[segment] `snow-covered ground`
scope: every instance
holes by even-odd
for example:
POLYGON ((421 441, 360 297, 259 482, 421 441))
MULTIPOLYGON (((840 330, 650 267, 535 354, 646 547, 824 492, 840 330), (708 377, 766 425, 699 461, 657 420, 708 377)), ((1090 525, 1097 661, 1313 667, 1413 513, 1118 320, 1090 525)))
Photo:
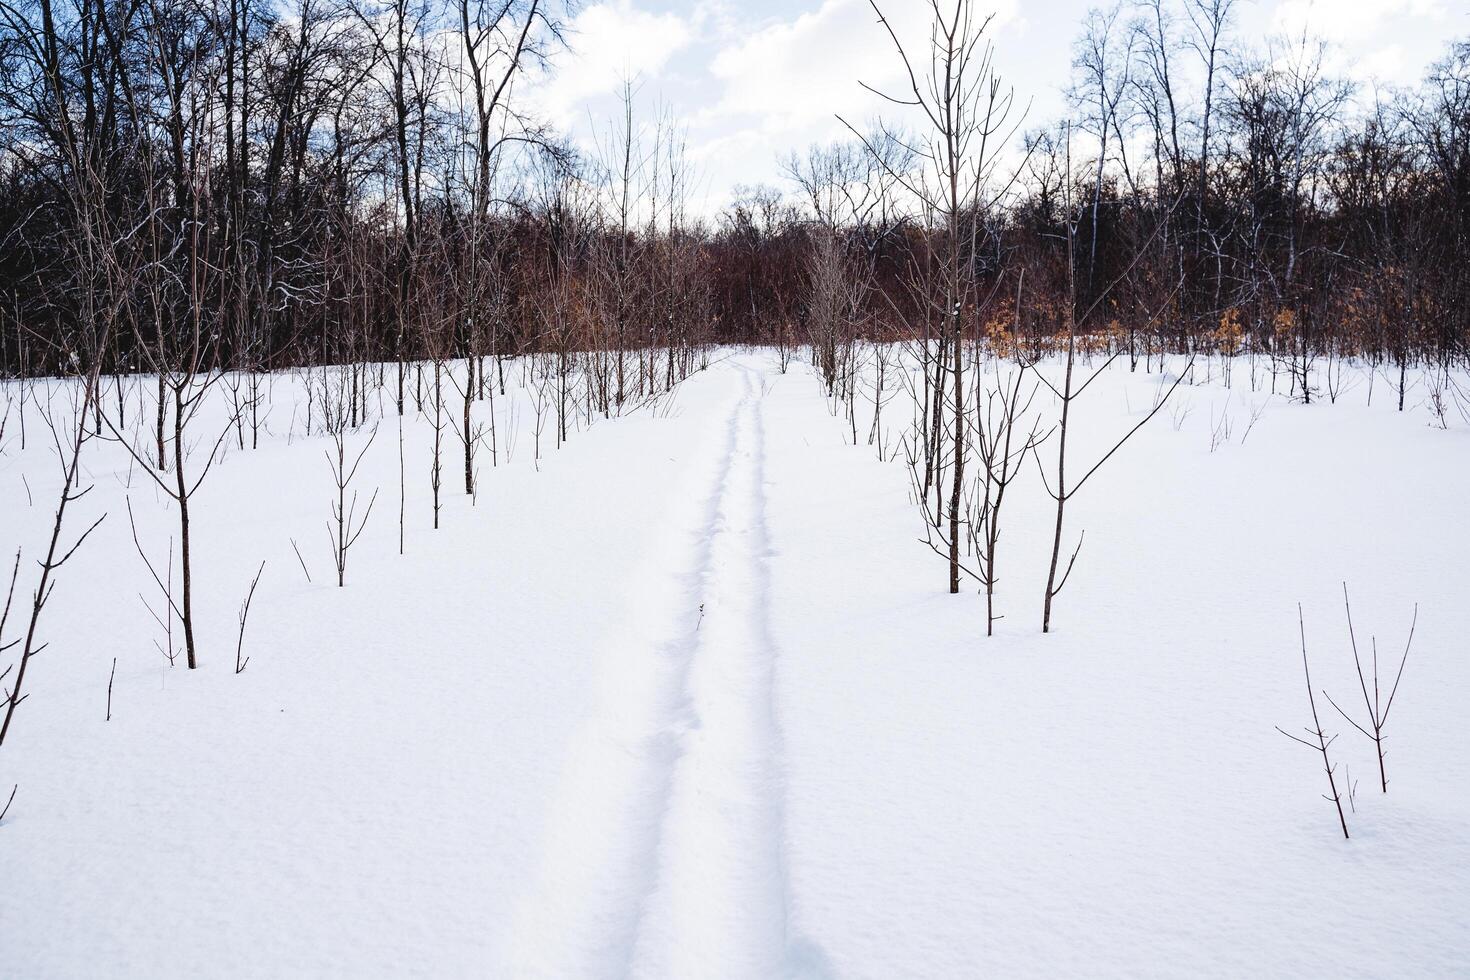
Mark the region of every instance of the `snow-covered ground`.
MULTIPOLYGON (((1069 505, 1067 536, 1087 539, 1046 636, 1039 616, 1054 514, 1029 461, 1004 519, 997 636, 985 638, 983 597, 946 594, 946 567, 925 545, 903 462, 884 461, 829 404, 809 366, 780 373, 771 353, 725 351, 658 404, 577 432, 533 466, 530 397, 515 387, 499 403, 501 466, 481 454, 479 498, 464 496, 454 440, 447 435, 443 527, 431 529, 428 423, 411 415, 406 426, 406 555, 398 555, 398 434, 391 403, 355 485, 380 495, 339 590, 329 560, 327 439, 303 436, 298 375, 274 380, 269 438, 218 463, 193 502, 200 668, 169 667, 145 603, 156 591, 134 547, 123 499, 130 496, 144 548, 166 557, 175 511, 116 445, 92 443, 83 460, 92 491, 68 527, 109 516, 61 575, 14 727, 0 751, 0 782, 21 787, 0 830, 0 972, 8 976, 463 975, 571 977, 1108 975, 1433 976, 1470 975, 1470 521, 1470 427, 1436 424, 1421 383, 1399 414, 1382 378, 1310 407, 1251 391, 1247 364, 1236 364, 1230 391, 1199 374, 1069 505), (1418 631, 1388 728, 1388 795, 1379 793, 1372 744, 1318 700, 1340 770, 1358 784, 1344 841, 1317 757, 1274 731, 1309 725, 1297 629, 1301 602, 1314 681, 1350 710, 1360 704, 1342 607, 1347 581, 1360 644, 1372 633, 1395 664, 1417 602, 1418 631), (234 674, 238 607, 261 560, 266 563, 244 638, 247 670, 234 674), (512 417, 522 430, 511 461, 503 457, 512 417)), ((59 480, 53 452, 34 418, 24 452, 12 418, 0 456, 0 548, 42 552, 59 480)), ((1072 451, 1086 463, 1153 406, 1161 378, 1117 364, 1084 396, 1072 451)), ((899 398, 883 411, 895 440, 909 420, 899 398)))

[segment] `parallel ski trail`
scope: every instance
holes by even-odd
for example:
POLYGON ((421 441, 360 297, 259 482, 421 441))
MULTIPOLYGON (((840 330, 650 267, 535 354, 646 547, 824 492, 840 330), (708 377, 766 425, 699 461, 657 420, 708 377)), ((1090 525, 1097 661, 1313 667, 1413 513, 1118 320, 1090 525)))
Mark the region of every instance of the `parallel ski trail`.
POLYGON ((690 477, 685 505, 672 515, 631 594, 626 623, 609 648, 601 652, 599 705, 574 738, 545 832, 539 884, 523 900, 511 927, 505 973, 517 976, 593 977, 629 975, 744 976, 782 973, 786 918, 779 787, 773 784, 773 760, 779 749, 772 703, 773 646, 767 633, 762 433, 759 397, 751 371, 739 366, 743 393, 725 421, 723 444, 703 475, 690 477))
POLYGON ((747 394, 740 407, 730 469, 711 538, 709 561, 703 586, 703 616, 689 675, 689 706, 697 724, 686 735, 671 785, 660 848, 658 881, 641 922, 630 975, 653 977, 772 977, 787 973, 787 888, 783 850, 782 789, 779 782, 780 737, 774 709, 775 649, 768 628, 767 538, 764 499, 764 435, 760 396, 752 371, 741 367, 747 394))

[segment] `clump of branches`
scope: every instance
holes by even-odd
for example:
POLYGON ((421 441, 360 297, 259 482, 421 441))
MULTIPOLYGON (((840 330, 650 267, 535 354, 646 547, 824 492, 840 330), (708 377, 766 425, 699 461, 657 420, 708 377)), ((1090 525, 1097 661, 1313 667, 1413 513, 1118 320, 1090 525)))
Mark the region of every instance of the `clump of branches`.
POLYGON ((328 523, 328 529, 334 563, 337 571, 339 588, 345 586, 345 573, 349 552, 365 528, 378 492, 375 487, 360 520, 357 515, 359 493, 353 488, 349 499, 348 492, 363 459, 376 438, 378 427, 374 426, 363 445, 349 461, 346 426, 334 425, 329 432, 333 448, 324 452, 331 471, 335 493, 331 505, 331 517, 328 523))
POLYGON ((157 609, 139 592, 139 598, 145 608, 163 632, 163 643, 155 638, 154 645, 168 662, 170 667, 174 666, 180 650, 176 648, 173 636, 173 626, 175 619, 182 619, 182 613, 174 599, 173 582, 173 538, 169 539, 167 555, 162 576, 147 554, 140 540, 130 498, 125 498, 132 538, 135 548, 162 596, 162 610, 157 609))
POLYGON ((1361 724, 1336 703, 1324 689, 1324 695, 1343 718, 1374 743, 1380 774, 1381 791, 1386 794, 1388 782, 1384 763, 1385 753, 1383 746, 1384 728, 1401 680, 1417 623, 1418 605, 1414 607, 1413 617, 1404 650, 1390 690, 1386 699, 1382 699, 1381 692, 1376 636, 1371 637, 1371 694, 1356 641, 1346 583, 1343 583, 1344 602, 1353 656, 1367 715, 1367 725, 1361 724))
MULTIPOLYGON (((49 405, 43 413, 61 465, 62 479, 50 535, 31 600, 30 615, 23 634, 18 640, 0 647, 0 652, 19 647, 18 659, 0 671, 0 681, 8 682, 3 691, 3 717, 0 721, 0 745, 4 744, 19 706, 28 696, 23 688, 31 661, 48 646, 39 640, 39 629, 43 612, 55 588, 57 573, 76 553, 106 517, 106 512, 96 518, 68 548, 63 545, 63 531, 68 510, 91 491, 92 486, 80 487, 81 459, 83 449, 96 433, 88 428, 88 415, 95 401, 100 375, 100 357, 94 357, 68 422, 63 426, 49 405)), ((0 617, 0 639, 2 643, 19 568, 20 554, 18 550, 7 595, 5 614, 0 617)), ((0 818, 7 812, 17 787, 13 787, 0 818)))
POLYGON ((993 635, 995 622, 1001 617, 995 610, 995 593, 1002 510, 1010 486, 1020 474, 1027 455, 1034 452, 1049 435, 1040 433, 1038 419, 1021 435, 1020 422, 1028 413, 1039 387, 1035 382, 1027 393, 1024 386, 1025 369, 1017 366, 1006 380, 1000 376, 1002 369, 998 360, 996 387, 988 392, 983 418, 977 411, 975 433, 976 457, 979 467, 971 508, 973 516, 970 522, 973 549, 978 557, 978 576, 985 589, 987 613, 987 635, 993 635))
MULTIPOLYGON (((21 642, 19 638, 12 640, 8 643, 4 641, 6 627, 8 622, 18 575, 21 558, 22 550, 17 548, 3 611, 0 611, 0 655, 4 654, 15 647, 21 642)), ((6 665, 0 672, 0 684, 2 684, 14 669, 14 665, 6 665)), ((7 704, 9 700, 9 688, 5 692, 7 704)))

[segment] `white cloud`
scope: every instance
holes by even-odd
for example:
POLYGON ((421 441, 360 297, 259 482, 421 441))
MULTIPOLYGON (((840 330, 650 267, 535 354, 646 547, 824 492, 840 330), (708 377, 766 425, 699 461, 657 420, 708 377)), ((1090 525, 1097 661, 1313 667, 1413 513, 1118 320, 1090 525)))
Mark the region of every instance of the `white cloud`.
MULTIPOLYGON (((616 95, 625 76, 641 83, 637 110, 645 120, 653 106, 666 109, 687 128, 689 150, 715 208, 723 203, 734 183, 783 182, 777 161, 792 151, 847 135, 835 113, 863 128, 877 114, 903 125, 914 118, 860 88, 858 81, 901 95, 907 82, 893 45, 865 0, 587 0, 592 3, 574 21, 573 51, 559 57, 557 75, 534 81, 526 93, 538 112, 593 151, 601 128, 619 112, 616 95)), ((1240 5, 1227 54, 1264 53, 1267 37, 1283 34, 1299 36, 1304 25, 1330 41, 1327 73, 1364 82, 1413 83, 1449 38, 1463 32, 1462 0, 1258 0, 1240 5)), ((1015 83, 1017 114, 1034 99, 1026 125, 1042 125, 1066 110, 1060 91, 1069 78, 1073 42, 1089 5, 1110 6, 1112 0, 980 0, 976 7, 998 10, 989 32, 996 42, 996 67, 1007 84, 1015 83)), ((914 59, 926 62, 930 6, 925 0, 879 0, 914 59)), ((1177 69, 1188 77, 1194 59, 1182 52, 1177 69)))
POLYGON ((534 95, 544 115, 557 125, 566 128, 578 122, 587 100, 619 91, 624 79, 656 79, 672 57, 691 42, 694 33, 688 20, 674 13, 654 13, 639 9, 632 0, 609 0, 585 8, 571 23, 570 50, 556 58, 555 73, 534 95))
MULTIPOLYGON (((866 0, 825 0, 817 10, 767 25, 722 48, 711 61, 710 70, 722 86, 720 98, 695 121, 703 125, 736 119, 768 136, 802 133, 801 142, 829 137, 840 129, 833 114, 841 112, 857 125, 884 103, 858 85, 859 80, 881 90, 902 96, 906 82, 897 53, 866 0)), ((909 0, 887 4, 889 20, 915 60, 925 57, 930 13, 928 5, 909 0)), ((991 31, 1014 15, 1012 3, 1004 3, 991 31)))
POLYGON ((828 0, 819 9, 756 31, 719 50, 709 68, 721 85, 721 97, 707 112, 712 117, 741 116, 760 121, 760 129, 779 130, 830 121, 834 110, 852 108, 858 91, 854 70, 871 64, 875 31, 865 0, 828 0))
POLYGON ((1358 77, 1400 84, 1411 82, 1421 73, 1423 66, 1410 62, 1401 44, 1390 44, 1380 49, 1368 53, 1356 60, 1355 73, 1358 77))
POLYGON ((1329 43, 1325 66, 1330 73, 1364 84, 1385 83, 1396 85, 1413 84, 1420 76, 1429 53, 1425 42, 1441 33, 1449 14, 1441 0, 1284 0, 1275 7, 1271 19, 1272 30, 1289 38, 1321 38, 1329 43))
POLYGON ((1403 18, 1440 18, 1446 12, 1441 0, 1295 0, 1285 0, 1275 9, 1276 30, 1299 36, 1304 28, 1333 42, 1346 43, 1367 41, 1386 26, 1401 22, 1403 18))

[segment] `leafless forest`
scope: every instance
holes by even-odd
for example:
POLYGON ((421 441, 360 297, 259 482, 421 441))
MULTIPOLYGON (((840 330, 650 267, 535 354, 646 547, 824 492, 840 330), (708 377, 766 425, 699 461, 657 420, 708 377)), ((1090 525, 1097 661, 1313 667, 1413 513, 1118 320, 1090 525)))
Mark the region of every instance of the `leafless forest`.
POLYGON ((1470 412, 1470 394, 1454 371, 1465 359, 1470 306, 1470 42, 1449 43, 1417 89, 1362 92, 1325 70, 1325 43, 1306 35, 1248 45, 1232 35, 1234 0, 1140 0, 1095 11, 1079 26, 1064 121, 1038 120, 996 69, 986 10, 970 0, 934 4, 926 42, 915 48, 873 3, 873 30, 886 32, 911 84, 882 93, 889 120, 845 120, 850 140, 789 153, 786 187, 747 186, 716 217, 692 212, 690 166, 680 122, 624 86, 623 115, 608 122, 597 153, 581 152, 523 107, 548 57, 594 37, 569 38, 560 0, 80 0, 0 3, 0 370, 19 383, 8 388, 0 436, 55 439, 67 473, 26 636, 9 690, 6 727, 22 695, 27 662, 52 572, 72 553, 63 525, 68 502, 83 491, 77 461, 94 438, 120 443, 175 503, 180 527, 161 568, 148 564, 195 667, 191 608, 190 499, 232 440, 241 451, 259 443, 264 378, 283 369, 323 369, 303 421, 332 436, 334 561, 339 582, 377 497, 353 505, 353 460, 374 440, 384 391, 400 419, 409 408, 432 419, 435 527, 443 494, 476 492, 476 452, 499 454, 493 413, 487 423, 472 408, 489 390, 504 393, 507 361, 529 366, 536 392, 536 452, 588 421, 645 404, 706 363, 718 344, 771 345, 784 368, 799 351, 814 367, 858 442, 865 435, 883 457, 905 456, 931 548, 947 559, 950 592, 968 575, 992 600, 1005 490, 1042 442, 1052 439, 1045 488, 1056 503, 1044 624, 1078 554, 1063 531, 1067 504, 1112 451, 1067 471, 1072 404, 1100 368, 1122 358, 1132 371, 1172 354, 1249 364, 1251 387, 1309 402, 1336 398, 1346 361, 1370 364, 1402 411, 1411 371, 1424 372, 1436 412, 1470 412), (915 417, 901 445, 883 444, 888 385, 904 386, 915 417), (37 380, 63 376, 82 382, 64 424, 37 395, 37 380), (1049 427, 1022 431, 1022 418, 1042 385, 1061 406, 1049 427), (201 407, 211 397, 229 404, 229 424, 197 432, 201 407), (992 381, 980 377, 987 358, 1015 363, 992 381), (872 402, 870 430, 859 432, 859 397, 872 402))
POLYGON ((5 3, 0 31, 0 291, 0 366, 13 378, 96 371, 108 379, 146 370, 168 380, 305 365, 386 362, 399 406, 405 364, 471 358, 478 369, 510 354, 556 355, 600 413, 670 382, 700 345, 735 342, 811 348, 836 384, 855 340, 932 340, 934 387, 943 388, 947 349, 966 344, 1016 344, 1039 352, 1076 335, 1137 360, 1162 351, 1239 350, 1291 361, 1361 355, 1398 366, 1463 357, 1467 314, 1466 232, 1470 176, 1470 47, 1455 41, 1415 90, 1362 92, 1324 72, 1322 43, 1306 36, 1227 46, 1233 0, 1146 0, 1095 12, 1078 30, 1068 121, 1036 120, 993 68, 982 6, 936 4, 931 49, 893 51, 912 64, 915 89, 887 93, 902 124, 852 120, 852 141, 792 154, 788 187, 751 187, 714 218, 688 212, 691 175, 678 121, 640 104, 630 84, 626 117, 610 121, 599 155, 580 154, 521 108, 549 49, 598 39, 564 37, 559 2, 202 4, 166 0, 5 3))

